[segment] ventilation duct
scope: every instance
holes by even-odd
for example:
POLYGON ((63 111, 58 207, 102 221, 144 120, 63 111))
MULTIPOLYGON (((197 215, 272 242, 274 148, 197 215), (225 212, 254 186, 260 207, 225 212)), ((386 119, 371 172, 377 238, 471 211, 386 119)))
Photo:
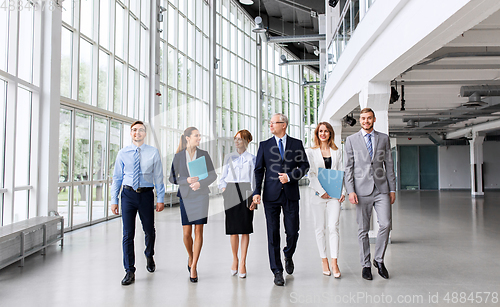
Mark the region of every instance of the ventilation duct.
POLYGON ((498 85, 482 85, 478 86, 462 86, 460 92, 461 97, 468 97, 476 93, 480 96, 500 96, 500 86, 498 85))

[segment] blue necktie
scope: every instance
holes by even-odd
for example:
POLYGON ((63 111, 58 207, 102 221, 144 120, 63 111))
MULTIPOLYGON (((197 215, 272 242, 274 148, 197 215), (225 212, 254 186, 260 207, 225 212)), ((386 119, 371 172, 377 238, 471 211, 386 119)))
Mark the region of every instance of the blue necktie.
POLYGON ((284 160, 284 153, 283 142, 281 138, 279 141, 279 149, 282 160, 284 160))
POLYGON ((132 186, 134 190, 137 190, 139 187, 140 167, 140 150, 141 149, 137 148, 134 154, 134 163, 133 182, 133 186, 132 186))
POLYGON ((366 144, 369 154, 372 160, 373 156, 373 151, 371 138, 371 134, 369 133, 367 134, 366 135, 367 139, 367 143, 366 144))

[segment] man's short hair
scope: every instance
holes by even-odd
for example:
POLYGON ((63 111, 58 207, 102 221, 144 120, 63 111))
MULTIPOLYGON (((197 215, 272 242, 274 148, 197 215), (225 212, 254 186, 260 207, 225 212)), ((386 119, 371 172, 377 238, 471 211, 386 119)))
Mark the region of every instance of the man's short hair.
POLYGON ((285 123, 287 126, 287 128, 289 123, 288 121, 288 117, 285 115, 281 113, 276 113, 272 116, 274 117, 275 116, 279 116, 280 118, 279 120, 285 123))
POLYGON ((146 125, 141 121, 135 121, 135 122, 131 124, 130 128, 132 129, 134 126, 139 124, 144 126, 145 130, 146 129, 146 125))
POLYGON ((375 115, 374 111, 370 108, 365 108, 361 110, 360 115, 364 113, 369 113, 370 111, 373 115, 374 118, 375 116, 375 115))

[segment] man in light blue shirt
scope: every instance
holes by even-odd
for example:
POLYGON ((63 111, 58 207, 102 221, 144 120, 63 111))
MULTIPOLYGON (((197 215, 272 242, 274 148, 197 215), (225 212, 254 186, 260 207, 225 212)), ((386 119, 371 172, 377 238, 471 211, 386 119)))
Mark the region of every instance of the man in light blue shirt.
POLYGON ((131 126, 132 144, 120 150, 116 158, 111 191, 111 211, 118 216, 118 196, 123 185, 121 200, 123 227, 123 259, 126 273, 121 285, 129 285, 135 281, 135 253, 134 248, 135 222, 138 211, 145 234, 145 241, 146 245, 145 254, 147 261, 147 270, 151 273, 155 271, 154 252, 155 233, 154 220, 154 195, 153 191, 155 187, 157 194, 156 212, 164 210, 164 202, 165 188, 163 182, 163 171, 159 151, 154 147, 144 144, 146 133, 146 128, 142 121, 136 121, 131 126))

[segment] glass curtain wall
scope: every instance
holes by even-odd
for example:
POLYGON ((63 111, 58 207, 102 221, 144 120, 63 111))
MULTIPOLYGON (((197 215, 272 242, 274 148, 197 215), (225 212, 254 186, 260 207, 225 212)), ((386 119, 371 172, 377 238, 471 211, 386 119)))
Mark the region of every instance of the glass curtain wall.
POLYGON ((288 134, 293 137, 301 139, 301 132, 300 130, 302 117, 300 104, 301 104, 300 92, 301 88, 299 84, 300 76, 300 66, 296 65, 279 65, 281 55, 285 55, 287 59, 296 59, 293 55, 289 53, 283 48, 277 45, 264 43, 262 47, 262 70, 263 100, 261 110, 262 115, 261 130, 262 141, 270 137, 269 121, 273 114, 278 113, 284 113, 289 119, 288 134))
POLYGON ((239 6, 230 0, 217 1, 216 12, 216 57, 219 61, 216 73, 216 106, 217 160, 221 165, 225 154, 233 151, 234 142, 233 138, 239 130, 245 129, 251 132, 254 137, 254 141, 250 143, 248 150, 251 154, 256 154, 258 143, 256 136, 258 127, 257 122, 257 116, 256 51, 256 35, 251 30, 254 26, 252 21, 239 6))
POLYGON ((193 126, 199 129, 202 139, 200 147, 205 150, 209 149, 210 134, 209 117, 210 110, 209 105, 210 85, 209 60, 210 5, 203 0, 162 0, 162 6, 168 10, 163 13, 164 19, 160 36, 161 60, 160 79, 160 104, 156 122, 160 123, 156 130, 158 131, 159 149, 162 156, 165 178, 166 191, 172 191, 176 188, 167 181, 171 164, 182 134, 186 128, 193 126))
POLYGON ((59 213, 65 216, 66 229, 71 229, 114 217, 109 210, 110 190, 115 159, 118 151, 126 144, 130 122, 137 119, 146 121, 149 82, 150 48, 149 33, 151 1, 145 0, 83 0, 63 2, 61 45, 61 104, 60 119, 58 206, 59 213))
POLYGON ((61 97, 76 101, 131 118, 145 120, 145 102, 148 97, 149 67, 149 47, 150 1, 146 0, 83 0, 81 1, 63 1, 62 27, 61 70, 61 97))
POLYGON ((0 10, 0 171, 2 175, 0 181, 0 226, 6 225, 37 216, 37 204, 33 189, 38 177, 38 170, 36 150, 38 137, 40 84, 41 26, 41 11, 34 8, 32 2, 20 4, 12 2, 0 10))
MULTIPOLYGON (((317 108, 319 103, 320 93, 320 88, 319 84, 317 85, 304 86, 304 112, 303 116, 304 128, 304 145, 306 148, 309 147, 314 146, 314 131, 316 127, 318 120, 317 108)), ((304 74, 303 78, 308 81, 320 81, 319 75, 308 67, 304 67, 304 74)))

